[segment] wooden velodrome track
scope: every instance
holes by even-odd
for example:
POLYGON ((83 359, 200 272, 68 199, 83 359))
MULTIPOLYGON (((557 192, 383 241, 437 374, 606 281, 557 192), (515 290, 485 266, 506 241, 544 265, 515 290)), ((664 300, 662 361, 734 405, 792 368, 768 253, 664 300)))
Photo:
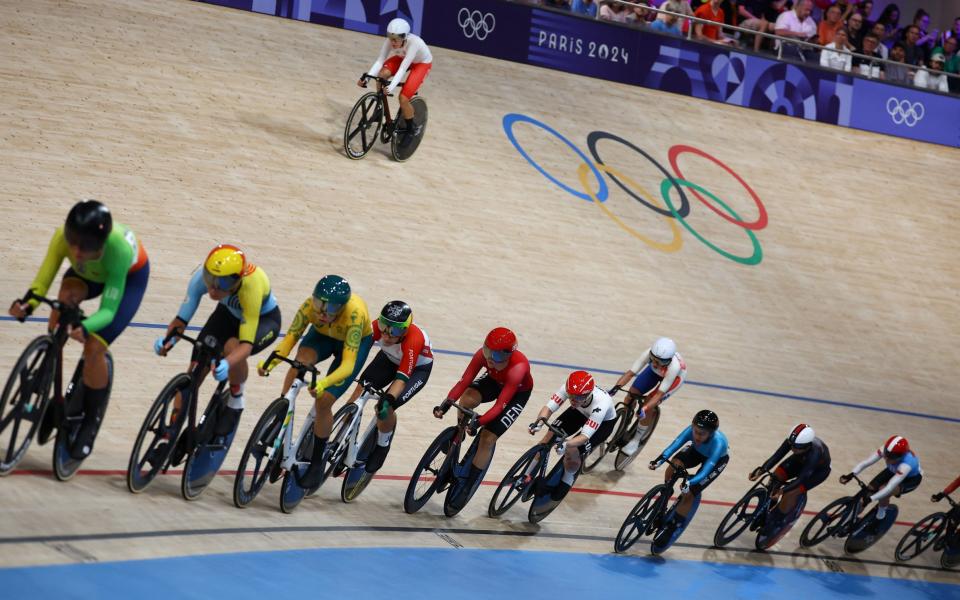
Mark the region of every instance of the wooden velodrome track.
MULTIPOLYGON (((933 569, 932 553, 901 567, 893 563, 893 547, 906 528, 897 525, 880 544, 853 561, 832 541, 810 552, 798 548, 796 530, 770 554, 748 553, 745 537, 727 551, 708 548, 724 511, 749 487, 746 477, 800 420, 812 424, 832 449, 835 476, 811 494, 809 511, 848 491, 835 479, 894 432, 908 436, 922 460, 926 479, 918 492, 900 500, 900 521, 913 521, 934 510, 928 497, 957 475, 958 303, 958 150, 926 145, 437 49, 434 68, 423 90, 430 106, 430 125, 418 154, 408 164, 393 163, 379 148, 361 162, 347 161, 340 148, 344 118, 359 95, 355 78, 370 64, 381 42, 371 36, 189 2, 1 0, 0 5, 0 192, 3 302, 20 296, 34 276, 51 233, 76 198, 97 197, 139 234, 152 260, 150 287, 135 322, 164 325, 178 307, 189 274, 215 242, 238 242, 270 276, 287 323, 318 277, 331 271, 345 275, 374 311, 395 296, 408 300, 438 349, 472 353, 489 327, 504 323, 519 332, 521 349, 535 361, 595 368, 606 386, 658 335, 674 336, 689 364, 689 383, 668 403, 653 442, 624 476, 602 469, 577 481, 578 489, 541 527, 529 526, 519 507, 498 522, 485 517, 492 487, 483 487, 459 518, 445 519, 436 500, 411 517, 400 508, 406 480, 429 441, 444 425, 428 415, 466 365, 463 356, 441 352, 427 389, 399 413, 399 433, 382 474, 354 505, 341 504, 335 481, 289 516, 278 512, 276 486, 267 488, 250 508, 238 511, 231 503, 232 475, 221 476, 197 503, 179 497, 179 477, 165 476, 139 497, 126 492, 123 474, 135 433, 154 395, 188 360, 182 348, 161 360, 150 351, 157 329, 131 326, 113 347, 117 371, 107 422, 84 472, 66 485, 50 477, 50 447, 32 446, 18 473, 0 481, 0 567, 320 546, 464 546, 605 552, 635 498, 661 478, 642 467, 704 406, 715 409, 731 442, 731 461, 671 557, 955 582, 959 576, 933 569), (666 165, 670 146, 687 143, 725 161, 755 189, 769 214, 769 225, 756 233, 764 251, 761 264, 749 267, 724 259, 682 229, 683 248, 667 254, 621 229, 599 209, 555 187, 523 160, 505 136, 501 118, 515 111, 544 121, 586 152, 588 132, 601 129, 629 139, 666 165)), ((531 441, 524 428, 569 369, 538 363, 535 395, 519 422, 500 443, 487 480, 496 480, 531 441)), ((679 159, 685 175, 724 199, 746 222, 757 218, 757 207, 734 179, 706 159, 687 154, 679 159)), ((550 134, 521 122, 516 137, 544 168, 575 189, 580 159, 550 134)), ((691 197, 689 223, 711 242, 736 254, 750 254, 748 235, 691 197)), ((609 209, 638 232, 666 245, 672 235, 667 222, 610 185, 609 209)), ((248 384, 248 408, 225 468, 233 470, 257 416, 278 392, 280 380, 253 377, 248 384)), ((617 143, 604 141, 604 161, 654 191, 663 176, 643 158, 617 143)), ((0 368, 5 372, 41 325, 0 322, 0 368)), ((214 304, 205 300, 193 324, 200 324, 214 304)))

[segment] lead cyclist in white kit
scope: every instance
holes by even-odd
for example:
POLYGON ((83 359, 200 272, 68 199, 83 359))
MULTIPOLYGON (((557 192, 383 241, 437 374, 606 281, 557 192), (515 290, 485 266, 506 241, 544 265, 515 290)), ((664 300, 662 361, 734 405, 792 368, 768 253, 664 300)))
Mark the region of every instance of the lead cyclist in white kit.
MULTIPOLYGON (((411 134, 405 137, 407 141, 420 134, 422 126, 414 123, 415 112, 411 100, 431 69, 433 57, 423 39, 411 32, 410 24, 402 18, 395 18, 388 23, 386 40, 378 57, 366 74, 383 78, 393 78, 386 92, 392 94, 409 70, 409 75, 404 83, 399 96, 400 111, 405 121, 404 126, 400 129, 411 134)), ((357 82, 360 87, 366 87, 366 80, 362 78, 357 82)))

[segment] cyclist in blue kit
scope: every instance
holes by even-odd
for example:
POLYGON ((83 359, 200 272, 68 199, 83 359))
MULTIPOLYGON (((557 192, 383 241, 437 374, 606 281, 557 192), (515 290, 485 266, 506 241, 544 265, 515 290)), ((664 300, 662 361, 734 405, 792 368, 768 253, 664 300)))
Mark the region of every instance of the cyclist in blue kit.
POLYGON ((670 540, 676 530, 686 524, 687 516, 704 489, 710 485, 723 471, 729 459, 727 438, 719 429, 719 417, 711 410, 701 410, 694 417, 691 424, 655 459, 649 463, 649 469, 654 470, 665 462, 669 462, 665 475, 665 482, 669 483, 673 476, 675 468, 681 467, 688 470, 695 466, 702 465, 698 472, 681 486, 681 499, 673 519, 662 528, 660 534, 653 540, 656 545, 664 545, 670 540), (681 446, 689 445, 680 450, 681 446))

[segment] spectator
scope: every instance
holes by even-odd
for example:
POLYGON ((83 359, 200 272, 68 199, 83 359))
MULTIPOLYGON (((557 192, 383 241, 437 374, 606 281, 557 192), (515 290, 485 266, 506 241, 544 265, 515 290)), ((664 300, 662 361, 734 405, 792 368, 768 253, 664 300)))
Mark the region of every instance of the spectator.
POLYGON ((821 66, 837 70, 847 71, 851 71, 852 61, 852 55, 836 51, 839 50, 854 51, 853 46, 849 44, 847 30, 840 28, 834 34, 834 39, 829 43, 825 47, 821 52, 820 62, 821 66))
MULTIPOLYGON (((871 31, 876 35, 878 40, 881 39, 884 33, 884 25, 878 22, 873 24, 871 31)), ((882 44, 878 44, 877 50, 880 55, 882 59, 887 59, 889 51, 887 47, 882 44)), ((862 49, 862 43, 860 47, 862 49)))
POLYGON ((863 39, 863 47, 859 53, 872 58, 870 59, 858 57, 853 57, 852 61, 852 65, 860 74, 873 79, 883 79, 887 66, 875 59, 881 59, 878 49, 881 45, 879 41, 879 35, 872 31, 866 33, 863 39))
POLYGON ((889 56, 889 60, 893 61, 898 64, 886 64, 885 79, 889 82, 908 84, 912 83, 912 74, 908 66, 904 63, 906 52, 905 45, 901 42, 895 42, 890 49, 889 56))
MULTIPOLYGON (((775 33, 782 37, 788 37, 806 41, 812 40, 817 34, 817 25, 810 15, 812 11, 812 0, 797 0, 792 10, 781 13, 775 24, 775 33)), ((783 45, 778 40, 778 46, 783 46, 782 57, 787 58, 793 58, 806 61, 805 48, 798 45, 783 45)))
POLYGON ((910 65, 921 66, 926 62, 926 53, 924 47, 917 44, 920 38, 920 30, 918 26, 914 25, 909 25, 904 30, 903 42, 905 49, 905 62, 910 65))
MULTIPOLYGON (((760 32, 772 34, 775 32, 774 25, 779 15, 785 8, 786 0, 746 0, 738 5, 738 11, 741 18, 740 26, 749 29, 760 32)), ((758 35, 754 37, 754 50, 758 51, 764 38, 758 35)))
MULTIPOLYGON (((697 22, 694 26, 694 36, 697 40, 726 45, 735 44, 735 41, 723 35, 720 25, 709 25, 697 22)), ((710 0, 694 11, 694 16, 703 19, 723 24, 724 20, 724 14, 723 10, 720 6, 720 0, 710 0)))
POLYGON ((862 0, 859 4, 856 12, 860 14, 863 18, 869 21, 871 15, 873 10, 873 0, 862 0))
MULTIPOLYGON (((654 22, 654 29, 670 32, 672 31, 671 26, 675 25, 679 29, 681 34, 690 24, 689 20, 684 20, 682 26, 679 18, 660 13, 657 18, 658 21, 664 21, 663 25, 657 25, 654 22)), ((678 14, 693 16, 693 11, 688 0, 667 0, 658 8, 678 14)))
POLYGON ((865 26, 865 17, 858 13, 853 13, 847 21, 848 38, 851 44, 859 50, 862 46, 862 41, 867 29, 865 26))
POLYGON ((680 26, 680 21, 679 17, 671 15, 662 14, 650 24, 650 29, 669 35, 682 36, 682 32, 680 26))
POLYGON ((626 15, 626 22, 638 26, 646 26, 650 15, 652 11, 649 10, 649 0, 633 0, 637 4, 632 6, 628 5, 625 11, 626 15))
POLYGON ((561 10, 570 10, 570 0, 543 0, 543 6, 561 10))
POLYGON ((939 34, 939 30, 928 31, 930 20, 930 15, 922 8, 916 11, 913 24, 918 27, 921 36, 917 42, 918 46, 924 47, 926 52, 931 51, 939 34))
POLYGON ((949 38, 950 37, 960 37, 960 17, 957 17, 954 22, 953 29, 945 33, 945 37, 949 38))
POLYGON ((937 53, 932 56, 929 62, 930 72, 923 68, 919 69, 915 74, 913 83, 917 87, 943 92, 945 93, 949 91, 947 75, 943 71, 945 62, 945 58, 943 54, 937 53))
POLYGON ((939 53, 944 55, 945 59, 944 71, 952 74, 960 73, 960 56, 957 52, 958 48, 958 37, 952 36, 945 39, 942 47, 935 48, 933 52, 935 54, 939 53))
POLYGON ((625 5, 616 0, 606 0, 599 9, 599 18, 602 19, 622 23, 626 23, 626 19, 628 14, 625 9, 625 5))
POLYGON ((818 26, 818 43, 825 46, 831 43, 836 33, 843 25, 841 9, 837 3, 828 7, 825 12, 825 17, 818 26))
POLYGON ((598 9, 596 0, 573 0, 571 4, 571 12, 591 17, 596 18, 598 9))
POLYGON ((885 33, 880 41, 891 48, 896 39, 899 29, 899 25, 900 11, 898 5, 894 3, 889 3, 883 10, 877 22, 883 24, 885 33))

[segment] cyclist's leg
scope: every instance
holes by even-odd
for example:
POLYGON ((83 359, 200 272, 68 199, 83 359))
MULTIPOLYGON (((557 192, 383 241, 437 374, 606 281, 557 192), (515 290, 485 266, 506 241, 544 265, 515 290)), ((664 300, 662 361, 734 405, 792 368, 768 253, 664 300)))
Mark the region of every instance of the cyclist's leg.
MULTIPOLYGON (((635 408, 639 412, 643 405, 643 398, 654 391, 663 379, 648 365, 637 374, 628 391, 629 396, 637 398, 635 408)), ((640 443, 653 421, 653 410, 639 418, 637 429, 633 437, 623 448, 624 453, 631 456, 638 451, 640 443)), ((666 397, 660 400, 662 404, 666 397)))
MULTIPOLYGON (((218 427, 218 433, 224 435, 235 430, 245 405, 245 383, 249 375, 249 365, 245 360, 232 366, 229 372, 229 397, 227 403, 227 411, 218 427)), ((267 313, 260 315, 249 356, 254 356, 261 352, 276 340, 279 334, 281 326, 281 315, 279 305, 267 313)), ((241 344, 237 338, 231 338, 224 347, 225 356, 230 354, 241 344)))
MULTIPOLYGON (((512 399, 503 407, 502 412, 492 421, 486 424, 479 433, 480 441, 476 454, 473 458, 471 476, 479 477, 489 464, 496 442, 512 425, 520 415, 531 395, 531 391, 516 391, 512 399)), ((496 400, 498 394, 492 396, 491 400, 496 400)), ((485 401, 488 394, 484 394, 485 401)), ((494 383, 498 389, 499 384, 494 383)))
MULTIPOLYGON (((412 121, 415 115, 415 111, 411 103, 411 100, 417 92, 432 67, 432 63, 415 63, 410 66, 408 73, 407 78, 402 87, 399 99, 402 114, 407 121, 407 127, 414 125, 412 121)), ((415 128, 411 130, 414 135, 418 135, 419 131, 415 128)))
MULTIPOLYGON (((568 438, 573 435, 582 427, 586 420, 584 415, 574 408, 568 406, 553 422, 554 426, 564 432, 565 436, 568 438)), ((539 464, 539 454, 530 464, 525 472, 530 476, 539 464)), ((548 430, 540 442, 546 444, 552 442, 555 434, 548 430)), ((567 462, 566 458, 566 454, 577 452, 578 448, 567 448, 564 458, 565 466, 567 462)), ((572 477, 569 483, 572 484, 572 477)))
POLYGON ((705 478, 699 482, 690 486, 690 490, 685 499, 678 508, 678 516, 685 518, 693 504, 695 498, 699 498, 704 490, 723 472, 729 460, 728 454, 717 461, 705 478))

